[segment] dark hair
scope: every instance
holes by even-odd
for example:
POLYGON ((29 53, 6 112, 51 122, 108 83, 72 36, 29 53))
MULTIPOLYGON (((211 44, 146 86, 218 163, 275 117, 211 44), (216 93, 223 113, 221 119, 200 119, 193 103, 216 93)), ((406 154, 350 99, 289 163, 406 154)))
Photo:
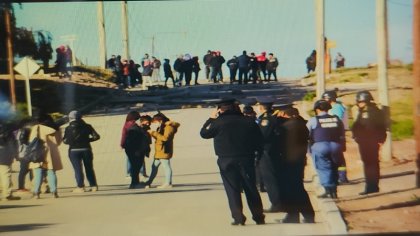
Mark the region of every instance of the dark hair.
POLYGON ((129 121, 135 121, 139 119, 140 117, 140 116, 139 112, 135 111, 131 111, 127 114, 126 118, 126 122, 129 121))
POLYGON ((144 116, 140 116, 140 121, 146 121, 151 122, 152 121, 152 117, 148 115, 142 115, 144 116))
POLYGON ((169 121, 169 117, 168 119, 163 113, 159 112, 153 116, 153 121, 162 121, 162 123, 166 123, 165 122, 169 121))
POLYGON ((295 117, 299 116, 299 113, 298 109, 292 107, 290 108, 289 108, 285 110, 284 109, 284 114, 288 115, 290 117, 295 117))

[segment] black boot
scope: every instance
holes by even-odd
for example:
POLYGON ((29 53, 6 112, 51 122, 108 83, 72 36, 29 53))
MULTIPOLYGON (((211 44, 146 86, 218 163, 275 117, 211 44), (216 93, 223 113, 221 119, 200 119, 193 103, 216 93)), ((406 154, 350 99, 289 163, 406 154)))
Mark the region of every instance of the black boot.
POLYGON ((338 198, 337 193, 337 187, 331 187, 330 190, 330 195, 332 199, 337 199, 338 198))

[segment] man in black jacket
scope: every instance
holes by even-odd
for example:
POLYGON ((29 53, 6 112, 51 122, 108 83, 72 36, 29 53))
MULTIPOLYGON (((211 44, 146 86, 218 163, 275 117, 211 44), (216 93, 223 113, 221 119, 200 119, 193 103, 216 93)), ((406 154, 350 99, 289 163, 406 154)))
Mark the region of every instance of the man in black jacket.
POLYGON ((218 108, 205 123, 200 132, 201 137, 207 139, 214 138, 214 146, 215 152, 218 157, 218 163, 222 179, 228 199, 232 217, 234 220, 231 225, 244 225, 246 220, 242 211, 243 207, 241 197, 241 190, 245 192, 248 204, 253 216, 253 220, 258 224, 265 224, 261 198, 256 187, 255 172, 254 164, 255 152, 261 152, 262 148, 262 134, 253 118, 243 116, 237 104, 235 104, 235 100, 224 100, 219 103, 218 108))
POLYGON ((80 193, 85 192, 84 177, 82 167, 82 162, 86 173, 86 177, 88 181, 92 191, 97 191, 98 187, 95 174, 93 167, 93 155, 90 143, 100 139, 99 134, 94 130, 92 126, 88 124, 82 119, 82 115, 77 111, 71 111, 68 116, 70 121, 69 127, 66 127, 65 132, 63 139, 64 143, 69 145, 69 157, 75 172, 75 176, 77 184, 77 188, 72 192, 80 193))
POLYGON ((238 57, 238 65, 239 73, 238 77, 239 81, 239 84, 242 84, 244 81, 244 84, 247 84, 248 80, 248 75, 250 59, 245 50, 244 50, 242 55, 238 57))

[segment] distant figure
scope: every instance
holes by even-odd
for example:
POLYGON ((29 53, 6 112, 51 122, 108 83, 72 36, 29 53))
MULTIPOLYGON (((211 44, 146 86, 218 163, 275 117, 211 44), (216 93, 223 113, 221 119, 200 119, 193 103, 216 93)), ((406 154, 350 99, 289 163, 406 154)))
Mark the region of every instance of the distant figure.
POLYGON ((188 86, 189 86, 192 78, 192 74, 193 70, 194 62, 192 59, 191 55, 187 53, 187 54, 184 55, 182 65, 181 63, 181 67, 185 77, 185 85, 188 86))
POLYGON ((317 54, 316 50, 313 50, 310 56, 306 58, 307 73, 309 74, 311 71, 315 72, 316 66, 316 52, 317 54))
POLYGON ((252 77, 252 83, 255 84, 258 78, 258 74, 257 74, 259 69, 259 65, 257 59, 255 55, 255 53, 251 53, 250 56, 250 64, 249 62, 250 68, 249 74, 250 80, 252 77))
POLYGON ((164 59, 163 70, 164 68, 165 84, 163 85, 167 86, 167 82, 170 77, 173 83, 173 87, 176 87, 175 81, 170 64, 169 65, 170 60, 168 59, 164 59))
POLYGON ((230 84, 232 84, 235 80, 236 75, 238 70, 238 60, 236 56, 233 56, 232 59, 231 59, 227 61, 227 65, 229 69, 230 73, 230 84))
POLYGON ((265 82, 267 79, 267 75, 266 66, 268 61, 266 57, 266 52, 262 52, 261 54, 256 57, 257 58, 258 66, 258 71, 257 73, 259 81, 262 81, 264 79, 265 82), (262 79, 261 74, 262 72, 263 77, 262 79))
POLYGON ((205 64, 205 70, 206 78, 209 82, 210 78, 210 60, 212 56, 212 51, 210 50, 208 50, 206 55, 204 55, 203 60, 204 66, 205 64))
POLYGON ((238 57, 238 63, 239 75, 238 73, 239 84, 243 84, 241 83, 247 84, 248 80, 248 75, 250 60, 249 56, 248 56, 246 51, 244 50, 241 56, 238 57))
POLYGON ((160 73, 161 61, 155 57, 152 57, 152 67, 153 69, 152 74, 152 78, 153 82, 159 82, 161 78, 160 77, 160 73))
POLYGON ((0 185, 2 189, 2 201, 13 200, 18 200, 21 198, 12 195, 12 168, 11 168, 13 161, 17 156, 18 151, 17 147, 17 143, 15 138, 13 134, 13 130, 11 126, 6 123, 6 120, 0 119, 0 185))
POLYGON ((173 67, 173 68, 175 71, 175 76, 176 76, 175 80, 178 85, 178 86, 182 86, 182 81, 184 76, 183 67, 182 69, 183 57, 184 57, 181 53, 174 62, 173 67))
POLYGON ((270 81, 272 74, 274 77, 274 81, 278 81, 276 71, 279 64, 277 59, 278 58, 274 57, 273 53, 269 53, 268 59, 266 67, 268 77, 268 81, 270 81))
POLYGON ((197 56, 194 56, 192 60, 193 60, 193 67, 194 79, 195 80, 194 85, 199 85, 198 80, 199 71, 201 70, 200 65, 198 60, 199 60, 197 56))
POLYGON ((339 68, 341 68, 345 66, 345 59, 342 55, 341 53, 337 53, 337 55, 334 61, 335 61, 336 65, 337 70, 339 68))

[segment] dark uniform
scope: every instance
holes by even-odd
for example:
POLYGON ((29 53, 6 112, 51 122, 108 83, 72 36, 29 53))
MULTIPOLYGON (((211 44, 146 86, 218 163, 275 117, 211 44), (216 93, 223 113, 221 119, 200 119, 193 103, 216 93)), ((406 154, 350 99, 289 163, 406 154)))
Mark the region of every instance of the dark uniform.
POLYGON ((227 195, 232 217, 234 221, 231 225, 241 225, 245 224, 246 218, 242 212, 243 208, 241 197, 241 190, 245 192, 249 208, 253 216, 253 220, 258 224, 265 224, 262 203, 259 193, 256 187, 254 161, 256 152, 262 150, 262 134, 254 120, 251 118, 243 116, 240 111, 233 109, 229 109, 219 115, 216 119, 212 118, 208 119, 203 126, 200 132, 201 137, 207 139, 214 138, 214 146, 215 152, 218 157, 218 164, 225 190, 227 195))
POLYGON ((282 189, 288 190, 282 193, 282 197, 283 209, 288 213, 282 223, 299 223, 299 212, 303 215, 305 223, 314 223, 314 218, 315 214, 307 192, 305 190, 303 181, 304 175, 304 170, 306 163, 306 155, 308 143, 309 132, 306 126, 306 121, 300 116, 295 108, 289 108, 284 111, 290 118, 287 119, 282 123, 280 131, 282 151, 282 163, 280 172, 282 189))
POLYGON ((344 126, 340 119, 336 116, 327 114, 327 110, 331 109, 331 105, 327 101, 321 100, 315 103, 314 110, 318 111, 317 116, 310 119, 307 124, 308 129, 310 132, 310 139, 312 144, 310 149, 312 157, 314 161, 321 185, 325 188, 325 193, 319 197, 326 197, 337 198, 338 170, 338 165, 333 161, 337 159, 341 156, 345 146, 345 135, 344 126))
POLYGON ((373 99, 371 95, 368 91, 362 91, 357 94, 356 99, 359 109, 358 115, 352 127, 353 136, 358 145, 361 158, 364 164, 364 171, 366 182, 365 191, 360 193, 362 195, 379 191, 379 179, 380 175, 379 164, 379 150, 380 144, 386 140, 386 126, 385 117, 382 111, 372 101, 373 99), (363 102, 366 103, 364 107, 359 104, 363 102))
POLYGON ((278 122, 277 117, 272 114, 271 106, 272 102, 268 101, 260 101, 260 104, 269 106, 268 111, 259 116, 258 121, 259 126, 263 135, 264 148, 262 156, 259 162, 260 169, 266 190, 270 201, 272 205, 270 209, 267 210, 267 212, 279 212, 281 209, 281 192, 279 184, 279 180, 280 152, 279 126, 278 122))

